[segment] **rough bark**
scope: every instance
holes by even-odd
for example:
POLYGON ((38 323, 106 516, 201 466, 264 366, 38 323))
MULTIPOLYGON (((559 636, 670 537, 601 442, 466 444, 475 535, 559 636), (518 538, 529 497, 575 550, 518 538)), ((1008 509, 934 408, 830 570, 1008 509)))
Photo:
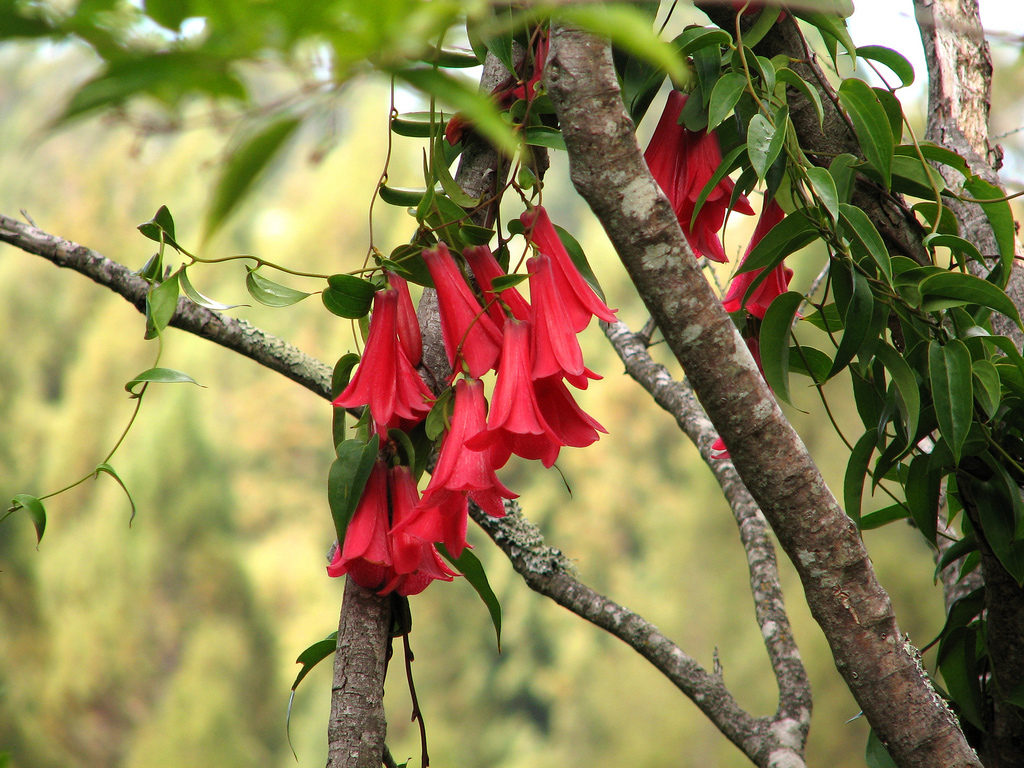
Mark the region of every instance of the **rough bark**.
POLYGON ((337 650, 335 654, 331 712, 328 728, 328 768, 378 768, 382 765, 386 724, 383 702, 383 689, 390 638, 391 617, 390 600, 360 586, 350 579, 346 579, 342 610, 340 615, 337 650))
POLYGON ((697 267, 668 202, 648 172, 622 103, 608 44, 576 29, 553 26, 546 81, 567 144, 572 181, 600 220, 673 353, 682 364, 705 410, 729 447, 737 471, 763 511, 800 576, 809 607, 828 640, 838 668, 880 738, 900 766, 980 766, 948 708, 929 683, 916 652, 899 631, 888 595, 877 581, 858 532, 825 485, 812 459, 764 384, 746 346, 697 267))
MULTIPOLYGON (((988 119, 991 97, 992 62, 975 0, 913 0, 928 64, 929 78, 929 103, 926 139, 963 155, 972 171, 1001 189, 997 172, 1002 152, 989 144, 988 119)), ((1024 688, 1024 589, 1006 572, 986 540, 976 513, 971 516, 979 535, 981 558, 980 575, 985 583, 986 639, 992 671, 991 688, 993 694, 980 751, 988 768, 1024 767, 1024 712, 1006 700, 1007 695, 1024 688)), ((981 206, 951 199, 945 203, 953 210, 960 224, 960 235, 975 243, 983 254, 998 254, 998 246, 981 206)), ((1015 242, 1016 258, 1006 290, 1018 308, 1024 309, 1024 270, 1020 268, 1021 247, 1015 242)), ((1011 337, 1019 349, 1024 338, 1013 322, 999 314, 993 316, 993 331, 1011 337)), ((957 190, 963 181, 955 171, 939 167, 950 187, 957 190)))

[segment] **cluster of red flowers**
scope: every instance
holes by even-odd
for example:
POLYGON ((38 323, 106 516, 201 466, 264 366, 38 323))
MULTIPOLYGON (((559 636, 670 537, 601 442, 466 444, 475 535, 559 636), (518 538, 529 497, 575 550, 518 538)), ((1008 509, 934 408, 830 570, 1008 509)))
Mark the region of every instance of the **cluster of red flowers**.
MULTIPOLYGON (((719 233, 735 189, 734 182, 725 176, 713 188, 694 218, 695 206, 701 192, 723 161, 717 135, 703 130, 690 131, 678 122, 688 96, 673 89, 669 95, 665 108, 645 154, 652 175, 667 196, 685 236, 696 256, 723 263, 728 261, 719 233)), ((762 270, 755 270, 735 275, 723 299, 724 308, 731 313, 745 311, 761 320, 773 299, 787 291, 793 271, 781 263, 747 296, 748 291, 762 270)), ((742 261, 770 230, 785 217, 776 200, 766 201, 742 261)), ((733 211, 752 216, 754 211, 746 197, 739 194, 733 204, 733 211)), ((724 443, 720 437, 712 447, 714 458, 728 458, 724 443)), ((757 364, 761 366, 757 338, 747 338, 747 344, 757 364)))
MULTIPOLYGON (((444 242, 422 253, 437 291, 443 341, 455 377, 453 408, 432 476, 421 497, 408 467, 376 464, 328 572, 333 577, 347 573, 364 587, 407 595, 421 592, 434 579, 450 580, 454 574, 440 559, 435 544, 442 543, 454 558, 465 549, 469 501, 496 518, 504 515, 503 500, 517 498, 495 475, 513 454, 552 466, 563 446, 583 447, 596 441, 603 427, 579 407, 565 383, 581 389, 598 376, 585 367, 576 335, 595 317, 612 322, 615 316, 579 274, 544 209, 536 206, 520 217, 537 254, 527 261, 531 299, 528 303, 515 287, 492 288, 504 271, 486 246, 470 248, 463 254, 483 294, 483 306, 444 242), (497 372, 489 407, 481 378, 493 370, 497 372)), ((386 439, 390 428, 409 429, 426 417, 435 400, 415 370, 421 354, 421 341, 408 288, 398 276, 389 275, 390 288, 376 293, 364 355, 348 387, 333 402, 338 407, 368 406, 374 431, 386 439)))

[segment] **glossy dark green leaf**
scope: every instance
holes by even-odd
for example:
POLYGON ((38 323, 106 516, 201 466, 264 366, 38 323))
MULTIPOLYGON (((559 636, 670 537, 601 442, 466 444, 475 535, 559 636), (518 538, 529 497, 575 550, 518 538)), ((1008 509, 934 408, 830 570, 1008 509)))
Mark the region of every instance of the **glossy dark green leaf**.
POLYGON ((936 233, 926 235, 921 242, 930 250, 939 247, 944 247, 948 248, 955 254, 964 256, 968 259, 972 259, 980 263, 984 263, 981 255, 977 247, 971 242, 956 235, 936 233))
POLYGON ((978 729, 984 730, 984 721, 982 713, 984 705, 980 687, 977 657, 977 630, 972 627, 964 627, 953 630, 940 644, 938 665, 947 689, 955 704, 961 718, 965 719, 978 729))
POLYGON ((878 62, 890 69, 900 80, 902 87, 910 86, 915 80, 914 69, 908 60, 901 54, 893 49, 877 45, 870 45, 857 47, 857 56, 878 62))
POLYGON ((840 103, 850 116, 862 152, 869 163, 878 171, 886 188, 892 187, 891 170, 895 143, 893 137, 888 117, 876 94, 865 82, 856 78, 847 78, 841 85, 838 92, 840 103))
POLYGON ((410 243, 396 247, 391 253, 389 259, 380 259, 381 266, 397 273, 410 281, 422 286, 434 288, 433 281, 422 257, 423 245, 418 243, 410 243))
POLYGON ((808 244, 818 237, 818 233, 809 219, 799 211, 789 215, 769 231, 761 241, 755 246, 737 271, 743 273, 758 269, 769 270, 782 261, 785 257, 808 244))
POLYGON ((920 282, 919 286, 924 310, 929 311, 962 305, 977 304, 995 310, 1005 315, 1021 327, 1021 319, 1017 309, 1012 300, 996 285, 973 275, 956 272, 942 272, 930 275, 920 282))
POLYGON ((295 663, 303 665, 302 666, 292 685, 290 690, 295 691, 301 682, 316 665, 333 654, 336 650, 338 632, 334 631, 325 638, 311 645, 299 654, 295 663))
POLYGON ((413 208, 419 205, 424 196, 426 190, 422 188, 405 188, 389 187, 381 184, 378 188, 378 193, 381 199, 388 204, 406 208, 413 208))
POLYGON ((921 405, 920 390, 916 376, 904 357, 888 344, 880 343, 875 348, 874 353, 888 371, 896 387, 897 404, 902 420, 901 426, 905 443, 909 446, 916 441, 921 405))
POLYGON ((962 341, 953 338, 944 345, 934 341, 929 344, 928 353, 929 378, 936 418, 940 433, 950 448, 955 462, 959 463, 961 452, 973 419, 973 390, 970 353, 962 341))
POLYGON ((935 202, 918 202, 912 206, 913 211, 923 217, 929 229, 935 221, 937 210, 939 222, 937 231, 946 234, 958 234, 959 230, 959 224, 954 213, 948 207, 943 206, 940 210, 935 202))
POLYGON ((872 338, 873 322, 875 311, 873 294, 866 278, 859 272, 852 272, 852 294, 843 316, 844 332, 835 356, 832 369, 829 374, 830 378, 846 367, 865 345, 876 341, 872 338))
POLYGON ((807 175, 816 196, 833 221, 839 221, 839 199, 835 182, 829 171, 820 167, 812 166, 805 169, 807 175))
POLYGON ((539 146, 562 151, 566 150, 565 143, 560 130, 548 126, 540 125, 535 126, 528 126, 523 131, 523 140, 525 144, 533 146, 539 146))
POLYGON ((454 389, 448 388, 439 394, 427 416, 425 422, 426 437, 432 441, 436 441, 449 428, 454 405, 453 400, 454 389))
POLYGON ((369 312, 376 289, 373 283, 358 277, 346 274, 335 274, 328 278, 329 287, 322 292, 322 299, 325 306, 330 312, 341 317, 353 319, 365 316, 369 312))
POLYGON ((818 29, 826 40, 829 36, 842 44, 855 63, 856 57, 856 47, 849 33, 845 20, 839 16, 824 12, 813 11, 806 7, 795 7, 791 9, 792 13, 818 29))
POLYGON ((742 163, 741 156, 746 149, 746 144, 740 144, 728 152, 718 167, 702 188, 694 205, 694 210, 690 222, 690 228, 692 229, 701 210, 708 197, 724 177, 742 163))
POLYGON ((343 441, 336 447, 337 457, 330 467, 328 479, 328 499, 339 545, 344 542, 346 529, 360 499, 377 457, 379 446, 379 437, 375 434, 369 442, 353 439, 343 441))
POLYGON ((865 479, 868 475, 868 466, 877 442, 877 430, 872 428, 866 431, 859 439, 851 452, 847 465, 844 477, 844 497, 845 511, 849 517, 859 524, 861 512, 864 483, 865 479))
POLYGON ((554 228, 577 270, 603 302, 606 298, 598 280, 591 267, 585 253, 577 240, 570 232, 559 225, 554 225, 554 228))
POLYGON ((872 530, 883 526, 895 521, 907 518, 908 512, 905 506, 898 504, 893 504, 870 513, 863 515, 860 519, 858 527, 862 530, 872 530))
POLYGON ((789 372, 789 338, 794 316, 803 300, 803 295, 797 292, 790 291, 776 297, 767 309, 760 328, 759 345, 762 366, 765 380, 777 397, 786 402, 791 402, 788 386, 789 372))
POLYGON ((96 467, 94 475, 98 478, 99 474, 103 473, 109 475, 121 488, 125 494, 129 502, 131 510, 129 521, 129 526, 131 525, 136 515, 137 508, 133 498, 128 488, 113 466, 105 462, 96 467))
POLYGON ((941 476, 930 468, 928 455, 917 455, 910 463, 905 483, 906 503, 910 510, 912 519, 922 534, 933 546, 936 542, 941 476))
POLYGON ((444 148, 448 144, 443 136, 439 136, 434 145, 432 172, 439 182, 444 192, 453 203, 463 209, 471 209, 479 204, 479 198, 474 198, 465 193, 460 185, 456 183, 450 171, 449 164, 444 152, 444 148))
POLYGON ((41 539, 44 534, 46 525, 46 515, 45 508, 41 500, 35 496, 21 493, 14 496, 11 501, 11 509, 24 509, 31 520, 36 533, 37 541, 37 546, 41 541, 41 539))
POLYGON ((218 302, 204 295, 194 288, 188 276, 186 267, 182 267, 178 274, 179 286, 183 294, 192 302, 202 307, 216 311, 222 311, 242 306, 247 306, 249 305, 237 304, 231 305, 218 302))
POLYGON ((220 174, 204 222, 204 241, 208 239, 224 222, 250 191, 301 124, 301 120, 294 117, 283 117, 275 120, 261 130, 241 141, 231 154, 220 174))
POLYGON ((763 5, 754 24, 743 34, 743 44, 751 49, 759 43, 772 28, 778 20, 782 12, 780 6, 770 5, 763 5))
MULTIPOLYGON (((348 353, 339 358, 332 371, 331 394, 331 399, 336 399, 347 386, 350 380, 352 370, 359 360, 359 356, 354 353, 348 353)), ((336 406, 332 411, 332 432, 335 449, 346 439, 346 409, 336 406)))
POLYGON ((993 418, 997 411, 1001 400, 1000 376, 996 368, 989 360, 975 360, 972 364, 972 372, 974 387, 974 394, 975 400, 989 418, 993 418))
POLYGON ((790 347, 789 364, 789 372, 807 376, 818 384, 824 383, 832 366, 832 358, 823 352, 805 344, 790 347))
POLYGON ((873 729, 870 729, 868 739, 865 751, 865 760, 867 768, 898 768, 887 750, 873 729))
POLYGON ((843 153, 834 158, 829 166, 829 172, 833 177, 840 203, 845 204, 849 202, 856 178, 856 166, 861 163, 853 154, 843 153))
POLYGON ((975 199, 993 201, 979 203, 985 213, 994 234, 1000 253, 1000 270, 994 282, 1001 287, 1006 285, 1014 258, 1015 220, 1008 201, 1002 198, 1006 195, 1003 190, 979 177, 973 177, 968 179, 964 186, 964 191, 975 199))
POLYGON ((497 646, 500 653, 501 645, 501 609, 500 604, 490 585, 483 567, 478 558, 466 547, 458 558, 454 558, 441 543, 436 547, 463 575, 468 583, 472 586, 486 606, 496 633, 497 646))
POLYGON ((763 181, 765 175, 771 163, 768 158, 770 145, 775 133, 775 129, 765 116, 759 113, 753 117, 748 125, 747 134, 747 153, 751 163, 758 176, 759 181, 763 181))
POLYGON ((517 285, 528 279, 528 275, 523 273, 514 273, 516 274, 503 275, 496 277, 492 282, 491 291, 497 293, 517 285))
POLYGON ((885 88, 873 87, 872 89, 879 101, 888 119, 892 135, 897 144, 902 138, 904 123, 904 117, 901 104, 896 96, 891 92, 885 88))
POLYGON ((816 88, 812 87, 795 72, 788 68, 779 68, 776 72, 777 80, 794 88, 799 92, 814 106, 819 122, 819 126, 823 125, 824 113, 821 98, 816 88))
POLYGON ((883 240, 874 225, 862 209, 842 202, 839 207, 843 231, 848 240, 857 242, 867 252, 889 284, 893 284, 892 266, 888 251, 883 240))
POLYGON ((445 125, 452 116, 438 111, 432 113, 428 111, 418 111, 399 114, 392 117, 390 124, 391 130, 398 135, 416 138, 426 138, 443 134, 445 125))
POLYGON ((135 390, 140 385, 162 383, 191 383, 201 387, 192 377, 180 371, 162 367, 155 367, 143 371, 125 384, 124 389, 136 398, 140 393, 135 390))
POLYGON ((936 190, 941 193, 947 186, 938 171, 926 164, 922 164, 919 158, 896 155, 892 159, 892 187, 894 191, 915 197, 931 200, 936 199, 936 190))
POLYGON ((673 43, 677 48, 682 56, 688 56, 699 50, 732 44, 732 36, 727 32, 717 28, 695 26, 685 30, 677 37, 673 43))
MULTIPOLYGON (((985 604, 985 587, 980 587, 955 600, 950 607, 943 627, 939 634, 921 650, 922 651, 934 645, 955 629, 965 627, 981 614, 985 604)), ((965 553, 961 550, 956 557, 962 557, 965 553)), ((968 544, 963 539, 959 544, 968 544)))
POLYGON ((174 315, 177 308, 179 293, 179 280, 178 273, 175 273, 148 291, 146 298, 146 328, 145 339, 156 338, 167 327, 174 315))
POLYGON ((727 72, 718 79, 711 92, 709 105, 707 130, 711 131, 719 125, 732 111, 747 86, 747 80, 745 75, 737 72, 727 72))
POLYGON ((254 269, 247 267, 246 287, 250 295, 258 302, 267 306, 280 308, 290 306, 302 300, 312 294, 281 285, 262 276, 254 269))

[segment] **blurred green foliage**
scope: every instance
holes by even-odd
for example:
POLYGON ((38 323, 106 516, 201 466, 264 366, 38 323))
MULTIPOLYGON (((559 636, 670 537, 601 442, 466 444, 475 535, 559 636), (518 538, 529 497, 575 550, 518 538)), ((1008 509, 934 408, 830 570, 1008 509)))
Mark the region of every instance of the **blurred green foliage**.
MULTIPOLYGON (((324 556, 334 534, 324 492, 331 452, 330 407, 316 397, 236 356, 173 330, 167 334, 163 363, 198 377, 208 389, 163 387, 150 393, 127 445, 112 461, 132 491, 140 511, 129 529, 129 503, 113 482, 104 477, 48 502, 49 528, 38 552, 28 520, 14 517, 0 529, 0 752, 10 752, 12 766, 296 765, 284 740, 284 714, 297 653, 335 628, 342 584, 324 576, 324 556)), ((544 768, 569 765, 740 766, 747 763, 674 688, 623 645, 527 590, 478 531, 473 541, 503 607, 503 654, 496 654, 489 617, 467 584, 435 585, 413 602, 415 675, 436 765, 544 768)), ((580 400, 612 433, 587 451, 567 451, 560 465, 573 494, 568 494, 557 473, 512 466, 505 479, 521 493, 525 512, 576 562, 583 579, 644 615, 706 666, 717 648, 727 683, 756 713, 773 709, 775 688, 755 624, 744 559, 731 517, 707 471, 674 426, 622 371, 595 328, 584 339, 589 365, 605 375, 580 400)), ((197 244, 223 138, 217 122, 195 106, 189 132, 145 134, 151 123, 84 120, 54 135, 41 132, 60 110, 70 77, 88 78, 93 66, 73 44, 0 50, 0 211, 26 210, 41 228, 88 245, 135 269, 153 250, 134 228, 165 202, 174 211, 179 239, 187 247, 197 244)), ((131 407, 121 385, 153 360, 141 314, 83 278, 3 245, 0 252, 0 465, 4 493, 49 491, 94 466, 120 433, 131 407)), ((387 94, 378 84, 351 86, 340 103, 338 147, 315 163, 304 162, 319 149, 301 140, 255 198, 207 248, 219 254, 251 252, 301 270, 332 272, 359 268, 368 242, 365 211, 385 154, 387 94)), ((836 671, 826 645, 806 612, 795 576, 784 566, 789 608, 813 684, 816 708, 808 761, 837 767, 861 765, 866 729, 836 671)), ((936 634, 942 622, 941 594, 931 585, 928 552, 916 532, 894 525, 883 536, 868 532, 873 559, 893 597, 903 627, 919 645, 936 634)), ((612 304, 633 328, 645 319, 602 234, 571 193, 550 184, 545 195, 553 216, 583 242, 612 304)), ((281 311, 258 307, 235 311, 326 361, 352 347, 352 326, 309 301, 281 311)), ((302 682, 292 716, 292 735, 301 767, 324 764, 331 669, 324 663, 302 682)), ((388 680, 389 742, 398 761, 419 754, 401 670, 396 664, 388 680)), ((832 485, 840 485, 843 455, 828 425, 791 411, 832 485)), ((245 301, 243 268, 231 263, 190 274, 200 291, 225 302, 245 301)), ((376 207, 375 239, 392 247, 408 239, 412 220, 397 208, 376 207)), ((410 139, 396 146, 391 178, 418 178, 419 145, 410 139)), ((726 246, 738 251, 750 232, 733 230, 726 246)), ((812 393, 796 391, 793 402, 810 410, 812 393)))

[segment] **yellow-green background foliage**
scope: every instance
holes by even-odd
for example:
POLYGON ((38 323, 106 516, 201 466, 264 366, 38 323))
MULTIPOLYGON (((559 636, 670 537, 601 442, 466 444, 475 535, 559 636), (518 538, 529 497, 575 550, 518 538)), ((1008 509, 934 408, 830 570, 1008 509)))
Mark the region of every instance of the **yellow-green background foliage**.
MULTIPOLYGON (((136 425, 113 462, 135 497, 139 514, 129 527, 129 504, 106 475, 48 501, 49 527, 38 550, 27 517, 16 516, 0 527, 0 749, 16 767, 296 766, 285 740, 285 711, 297 653, 335 628, 343 583, 325 577, 325 555, 333 537, 324 483, 331 458, 329 404, 245 359, 172 329, 166 333, 161 364, 186 371, 204 385, 151 386, 136 425)), ((466 583, 438 584, 413 600, 415 673, 435 765, 549 768, 568 765, 741 766, 747 763, 668 682, 625 646, 526 589, 485 536, 471 535, 504 609, 503 649, 498 655, 486 612, 466 583)), ((595 327, 583 337, 589 364, 606 377, 579 398, 611 434, 589 449, 565 451, 559 463, 572 495, 556 472, 518 463, 504 473, 527 513, 576 564, 582 579, 645 616, 708 667, 717 648, 728 686, 757 714, 772 712, 776 691, 754 620, 744 558, 730 513, 695 451, 623 371, 595 327)), ((69 87, 88 73, 88 61, 71 46, 0 51, 0 211, 13 216, 23 208, 39 226, 138 269, 154 249, 134 228, 166 203, 177 218, 179 242, 194 247, 225 137, 202 104, 191 110, 188 131, 144 137, 123 122, 94 119, 51 134, 44 131, 69 87)), ((2 245, 0 268, 0 494, 47 493, 90 471, 114 444, 132 409, 122 384, 154 363, 155 343, 143 341, 143 318, 126 302, 76 274, 2 245)), ((313 164, 308 140, 296 147, 204 256, 250 253, 302 270, 334 272, 359 268, 368 244, 366 209, 386 152, 387 86, 379 81, 350 86, 339 100, 337 147, 313 164)), ((809 618, 793 573, 783 565, 787 599, 816 696, 809 760, 814 765, 859 766, 867 727, 834 669, 825 643, 809 618)), ((892 594, 904 629, 920 645, 940 630, 943 612, 926 547, 914 532, 900 524, 867 535, 875 563, 892 594)), ((601 231, 567 188, 560 159, 544 198, 557 220, 580 237, 619 316, 636 328, 646 319, 601 231)), ((243 308, 233 311, 330 363, 352 347, 352 325, 327 313, 315 296, 290 309, 243 308)), ((324 765, 331 670, 325 662, 299 687, 290 731, 300 767, 324 765)), ((840 487, 843 452, 809 391, 797 391, 800 411, 790 411, 834 487, 840 487)), ((391 749, 399 761, 419 753, 401 666, 395 663, 387 683, 391 749)), ((241 262, 196 270, 190 275, 200 290, 223 301, 246 301, 241 262)), ((402 210, 376 204, 375 242, 386 250, 407 240, 414 224, 402 210)), ((391 183, 417 185, 420 147, 407 138, 396 146, 391 183)), ((729 253, 740 253, 751 226, 746 221, 730 232, 729 253)), ((845 424, 854 423, 840 384, 829 391, 845 424)), ((796 287, 807 287, 817 267, 808 259, 797 264, 796 287)), ((320 286, 281 278, 308 291, 320 286)))

